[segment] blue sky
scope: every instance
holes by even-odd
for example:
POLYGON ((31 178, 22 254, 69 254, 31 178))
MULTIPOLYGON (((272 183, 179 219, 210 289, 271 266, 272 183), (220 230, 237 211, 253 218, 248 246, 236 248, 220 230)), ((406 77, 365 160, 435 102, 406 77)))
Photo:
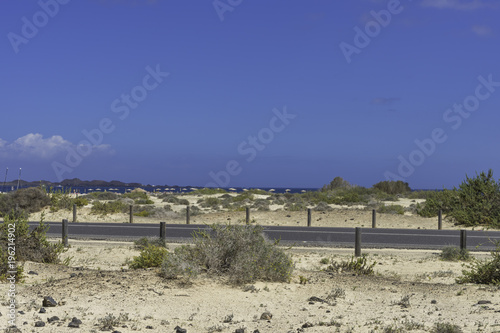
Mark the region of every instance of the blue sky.
POLYGON ((457 186, 468 173, 497 168, 500 114, 499 24, 500 2, 491 0, 307 0, 248 1, 244 0, 171 1, 109 0, 6 1, 0 14, 1 92, 0 171, 9 166, 9 180, 17 178, 17 169, 23 167, 23 180, 56 180, 68 178, 115 180, 163 185, 278 187, 319 187, 338 176, 364 187, 386 179, 404 179, 413 188, 437 188, 457 186))

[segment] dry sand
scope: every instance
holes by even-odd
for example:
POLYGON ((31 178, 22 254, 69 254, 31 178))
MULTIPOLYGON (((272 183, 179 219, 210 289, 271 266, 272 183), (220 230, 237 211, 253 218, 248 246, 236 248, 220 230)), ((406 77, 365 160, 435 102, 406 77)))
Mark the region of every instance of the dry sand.
MULTIPOLYGON (((24 332, 98 332, 101 319, 111 314, 118 318, 121 314, 128 318, 114 328, 120 332, 144 331, 149 332, 173 332, 177 325, 191 332, 234 332, 239 328, 246 328, 246 332, 320 332, 406 332, 413 328, 412 332, 430 332, 435 323, 452 323, 461 327, 464 332, 500 332, 500 295, 498 287, 475 285, 457 285, 454 279, 461 275, 462 263, 440 261, 436 251, 414 250, 367 250, 369 261, 376 261, 375 276, 355 276, 351 274, 335 274, 322 271, 326 266, 320 263, 321 258, 333 258, 337 261, 350 260, 353 249, 301 248, 287 249, 294 261, 296 268, 291 283, 256 282, 254 291, 246 291, 241 287, 230 286, 222 279, 211 279, 202 275, 188 283, 160 279, 157 269, 131 271, 124 262, 139 253, 130 242, 71 241, 71 247, 62 257, 71 259, 69 265, 48 265, 29 262, 25 263, 25 272, 34 271, 38 275, 28 274, 25 283, 17 286, 18 309, 25 312, 18 315, 18 326, 24 332), (47 313, 39 313, 43 296, 51 296, 60 304, 56 307, 47 308, 47 313), (330 304, 307 301, 313 296, 325 299, 333 290, 339 297, 330 304), (79 329, 68 328, 69 323, 74 316, 83 321, 79 329), (271 320, 261 320, 261 315, 268 310, 272 315, 271 320), (35 321, 45 321, 46 327, 34 328, 35 321), (47 319, 57 315, 61 320, 48 324, 47 319), (306 284, 300 284, 300 276, 308 280, 306 284), (300 329, 309 322, 313 327, 300 329), (334 326, 319 326, 322 322, 334 326), (402 329, 389 331, 389 327, 402 329)), ((2 302, 0 326, 6 327, 6 304, 2 302)), ((488 253, 473 253, 480 258, 488 258, 488 253)), ((6 296, 7 286, 3 283, 1 293, 6 296)), ((169 250, 173 249, 178 244, 169 244, 169 250)))

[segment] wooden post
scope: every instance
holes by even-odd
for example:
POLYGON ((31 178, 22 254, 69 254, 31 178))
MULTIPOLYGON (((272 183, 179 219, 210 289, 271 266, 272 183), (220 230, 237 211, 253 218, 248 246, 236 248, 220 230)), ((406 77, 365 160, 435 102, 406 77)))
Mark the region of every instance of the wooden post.
POLYGON ((246 224, 249 225, 250 223, 250 207, 246 207, 246 224))
POLYGON ((372 228, 376 228, 376 211, 374 208, 372 211, 372 228))
POLYGON ((361 256, 361 229, 360 227, 356 227, 355 230, 355 256, 357 257, 361 256))
POLYGON ((438 230, 442 230, 442 210, 440 209, 438 213, 438 230))
POLYGON ((75 204, 73 204, 73 222, 77 222, 77 205, 75 204))
POLYGON ((63 219, 62 222, 62 240, 64 247, 68 247, 68 221, 67 219, 63 219))
POLYGON ((309 207, 307 210, 307 226, 310 227, 311 225, 311 210, 309 207))
POLYGON ((133 223, 133 205, 130 205, 129 208, 129 222, 132 223, 133 223))
POLYGON ((460 230, 460 249, 462 250, 466 250, 467 246, 467 230, 460 230))
POLYGON ((186 208, 186 224, 190 224, 190 207, 189 204, 186 208))
POLYGON ((160 222, 160 239, 164 241, 166 240, 166 222, 160 222))

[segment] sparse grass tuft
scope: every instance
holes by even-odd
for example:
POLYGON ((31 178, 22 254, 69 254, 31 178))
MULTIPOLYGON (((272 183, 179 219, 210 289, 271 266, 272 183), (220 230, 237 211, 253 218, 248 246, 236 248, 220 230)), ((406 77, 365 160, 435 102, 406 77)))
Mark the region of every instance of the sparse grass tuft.
POLYGON ((452 246, 448 246, 443 248, 441 253, 440 256, 442 260, 447 261, 467 261, 471 259, 470 253, 469 251, 465 249, 461 249, 457 247, 452 246))
POLYGON ((129 266, 132 269, 137 269, 155 267, 159 267, 162 263, 164 258, 167 253, 167 251, 164 247, 152 245, 147 245, 141 252, 139 256, 135 256, 129 266))
POLYGON ((373 275, 374 271, 373 269, 377 262, 374 262, 368 265, 368 260, 365 254, 361 257, 355 258, 354 256, 348 261, 343 261, 340 263, 334 262, 336 261, 331 260, 331 264, 326 268, 326 271, 331 271, 339 273, 340 272, 349 272, 357 274, 368 275, 373 275))
POLYGON ((436 323, 434 327, 432 328, 431 333, 461 333, 463 332, 461 328, 458 326, 454 324, 448 323, 436 323))
POLYGON ((496 249, 491 252, 492 259, 488 261, 473 260, 468 266, 469 270, 463 270, 462 272, 463 276, 457 279, 457 283, 464 283, 487 284, 500 285, 500 241, 496 243, 496 249))

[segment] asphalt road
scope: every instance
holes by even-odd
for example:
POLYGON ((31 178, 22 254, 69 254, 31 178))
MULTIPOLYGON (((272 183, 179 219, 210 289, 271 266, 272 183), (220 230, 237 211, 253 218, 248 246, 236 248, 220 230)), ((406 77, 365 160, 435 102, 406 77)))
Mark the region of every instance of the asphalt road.
MULTIPOLYGON (((361 228, 362 248, 394 248, 429 249, 439 249, 446 246, 460 246, 460 231, 456 230, 387 229, 379 229, 361 228)), ((355 233, 355 228, 337 228, 268 226, 264 228, 265 233, 270 240, 280 240, 285 244, 295 244, 299 246, 317 246, 354 247, 355 233)), ((159 237, 160 231, 160 224, 96 223, 68 223, 68 229, 69 239, 122 240, 133 240, 143 237, 159 237)), ((500 231, 473 231, 467 230, 467 249, 472 250, 491 250, 495 248, 495 241, 500 241, 500 231)), ((194 225, 166 224, 167 241, 185 241, 191 239, 194 231, 208 228, 204 225, 194 225)), ((51 237, 62 237, 62 222, 46 222, 50 227, 47 233, 51 237)), ((31 227, 35 227, 39 222, 30 222, 31 227)))

